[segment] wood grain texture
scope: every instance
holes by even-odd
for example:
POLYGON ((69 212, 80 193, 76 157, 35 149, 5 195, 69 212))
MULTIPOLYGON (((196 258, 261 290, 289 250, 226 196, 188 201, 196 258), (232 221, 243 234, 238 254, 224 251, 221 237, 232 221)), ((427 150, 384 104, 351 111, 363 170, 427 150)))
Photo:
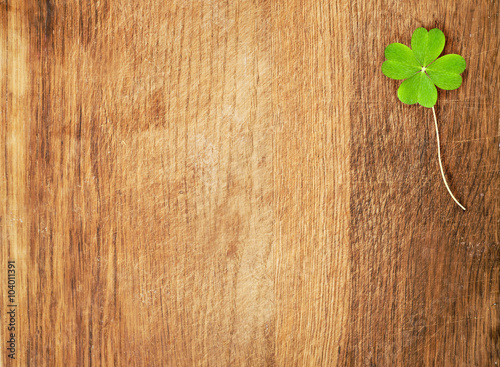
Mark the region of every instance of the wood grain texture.
POLYGON ((448 1, 405 1, 249 0, 45 1, 0 1, 0 120, 0 256, 1 366, 494 366, 500 363, 500 238, 499 1, 462 1, 459 7, 448 1), (408 44, 415 27, 442 28, 447 38, 445 53, 459 53, 468 61, 463 84, 457 91, 440 91, 436 110, 440 129, 443 163, 452 190, 468 210, 463 213, 450 198, 440 177, 431 110, 398 102, 395 92, 399 83, 381 74, 384 47, 393 41, 408 44), (16 260, 17 320, 16 361, 7 358, 7 261, 16 260))

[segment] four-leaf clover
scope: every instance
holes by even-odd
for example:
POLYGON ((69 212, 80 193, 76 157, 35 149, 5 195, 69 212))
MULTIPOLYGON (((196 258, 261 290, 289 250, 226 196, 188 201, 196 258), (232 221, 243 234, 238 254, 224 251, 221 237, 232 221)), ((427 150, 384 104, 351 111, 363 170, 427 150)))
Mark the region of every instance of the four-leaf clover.
POLYGON ((428 31, 424 28, 417 28, 414 32, 411 39, 411 49, 407 46, 400 43, 393 43, 387 46, 385 50, 386 61, 382 64, 382 71, 387 77, 398 80, 404 80, 397 92, 398 97, 403 103, 410 104, 418 103, 424 107, 431 108, 437 103, 437 91, 436 86, 445 90, 455 90, 463 83, 460 74, 466 69, 466 62, 462 56, 454 54, 446 55, 438 58, 444 48, 445 42, 445 37, 442 31, 436 28, 428 31))
POLYGON ((436 86, 445 90, 455 90, 463 83, 460 74, 466 69, 466 62, 460 55, 452 54, 438 58, 444 48, 445 42, 445 37, 442 31, 436 28, 428 31, 424 28, 417 28, 412 35, 411 44, 411 49, 405 45, 398 43, 393 43, 387 46, 385 50, 386 61, 382 64, 382 72, 391 79, 404 80, 400 86, 397 93, 398 97, 403 103, 410 104, 418 103, 423 106, 432 109, 435 124, 440 171, 445 185, 451 197, 465 211, 467 209, 455 198, 447 182, 441 160, 439 134, 436 113, 434 107, 437 101, 437 91, 436 86))

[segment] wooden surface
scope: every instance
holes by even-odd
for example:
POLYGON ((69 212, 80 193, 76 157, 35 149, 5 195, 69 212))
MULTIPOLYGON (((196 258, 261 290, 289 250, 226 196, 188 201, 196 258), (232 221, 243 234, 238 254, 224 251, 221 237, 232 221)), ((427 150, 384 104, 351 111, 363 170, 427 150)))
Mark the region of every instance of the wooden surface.
POLYGON ((495 366, 500 364, 500 273, 499 2, 487 0, 444 1, 174 0, 123 1, 1 0, 0 97, 1 364, 7 366, 495 366), (457 91, 440 91, 437 106, 444 167, 453 192, 469 210, 462 212, 450 198, 440 177, 431 110, 402 104, 396 98, 397 82, 381 75, 384 47, 393 41, 408 44, 415 27, 442 28, 447 38, 445 53, 459 53, 468 61, 463 84, 457 91), (7 358, 7 261, 16 261, 16 361, 7 358))

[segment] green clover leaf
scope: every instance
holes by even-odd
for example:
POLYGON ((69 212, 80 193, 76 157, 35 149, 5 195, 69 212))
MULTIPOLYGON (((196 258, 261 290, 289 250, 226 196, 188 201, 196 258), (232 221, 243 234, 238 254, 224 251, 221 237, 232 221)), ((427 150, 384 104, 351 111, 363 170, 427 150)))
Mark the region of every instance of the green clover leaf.
POLYGON ((412 35, 411 44, 411 49, 405 45, 398 43, 393 43, 387 46, 385 50, 386 61, 382 65, 382 73, 391 79, 404 80, 397 92, 398 98, 405 104, 418 104, 431 109, 437 103, 437 91, 436 86, 444 90, 453 90, 458 88, 462 82, 461 73, 466 69, 466 62, 462 56, 454 54, 446 55, 438 58, 444 48, 445 42, 445 37, 442 31, 436 28, 432 29, 428 32, 425 28, 417 28, 412 35))

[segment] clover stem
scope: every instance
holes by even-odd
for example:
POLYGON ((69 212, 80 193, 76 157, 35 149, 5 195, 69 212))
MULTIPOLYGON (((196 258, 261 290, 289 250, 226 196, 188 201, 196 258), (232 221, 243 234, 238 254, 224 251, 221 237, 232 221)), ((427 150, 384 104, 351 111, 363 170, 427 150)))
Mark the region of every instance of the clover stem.
POLYGON ((441 160, 440 146, 439 133, 438 128, 437 119, 434 107, 432 107, 436 131, 437 142, 438 154, 439 164, 442 177, 445 185, 449 193, 453 199, 458 205, 459 207, 465 211, 467 209, 462 205, 460 204, 451 191, 446 180, 441 160))

